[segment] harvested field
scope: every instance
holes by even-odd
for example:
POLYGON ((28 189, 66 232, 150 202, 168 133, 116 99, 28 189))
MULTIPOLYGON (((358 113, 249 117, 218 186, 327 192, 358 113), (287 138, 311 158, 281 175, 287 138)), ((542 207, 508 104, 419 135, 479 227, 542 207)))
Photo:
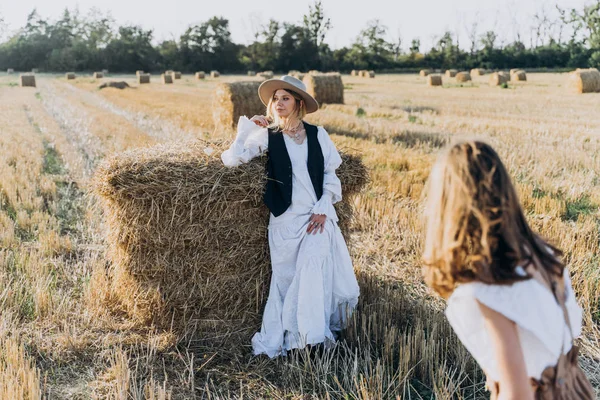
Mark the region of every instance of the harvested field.
MULTIPOLYGON (((307 121, 325 126, 335 144, 349 156, 360 156, 369 173, 369 182, 351 201, 355 218, 345 227, 362 292, 358 308, 337 347, 318 353, 298 352, 284 359, 270 360, 250 356, 248 337, 260 328, 257 321, 265 292, 255 276, 270 273, 266 264, 253 263, 249 252, 240 258, 248 276, 225 268, 219 279, 244 280, 237 291, 203 290, 221 285, 211 279, 203 281, 189 271, 209 266, 209 260, 228 261, 218 257, 218 246, 246 249, 232 235, 209 250, 204 261, 197 245, 211 233, 201 228, 201 217, 215 204, 205 197, 210 183, 218 195, 231 196, 215 164, 221 147, 234 139, 234 128, 213 120, 212 110, 216 85, 257 79, 223 74, 218 80, 183 79, 179 85, 163 85, 158 81, 130 90, 97 90, 99 82, 88 76, 69 81, 44 74, 36 76, 37 89, 16 88, 17 75, 0 75, 0 149, 0 197, 0 284, 7 295, 0 304, 0 352, 7 368, 0 368, 0 378, 11 390, 6 398, 73 398, 199 398, 341 398, 487 399, 482 373, 444 321, 444 302, 425 289, 420 272, 422 189, 438 151, 452 141, 475 137, 491 143, 503 158, 513 178, 528 219, 537 230, 564 251, 578 301, 583 306, 584 332, 581 342, 581 364, 596 388, 600 390, 600 277, 598 273, 600 230, 600 113, 600 93, 579 94, 565 87, 572 74, 528 73, 526 84, 511 84, 508 91, 489 86, 484 76, 467 85, 445 82, 442 88, 424 88, 424 79, 412 74, 396 75, 380 74, 374 79, 343 75, 344 104, 326 104, 307 121), (120 270, 117 255, 152 257, 151 268, 132 263, 148 276, 166 260, 175 268, 174 247, 188 260, 180 265, 182 276, 155 275, 183 282, 178 297, 189 293, 189 304, 202 298, 211 311, 203 318, 179 308, 186 315, 152 327, 143 316, 143 297, 130 301, 138 282, 112 272, 120 270), (143 212, 128 214, 133 209, 101 208, 100 198, 93 194, 93 176, 101 170, 110 174, 112 193, 143 212), (152 253, 116 246, 132 238, 161 244, 152 253), (119 210, 127 213, 129 223, 116 240, 111 221, 119 210), (166 157, 155 145, 183 149, 166 157), (220 302, 236 298, 229 312, 220 302), (214 181, 206 178, 201 171, 215 171, 214 181)), ((247 174, 261 174, 258 159, 251 167, 221 172, 247 189, 247 205, 259 204, 260 182, 247 174)), ((251 253, 264 263, 265 227, 253 220, 262 216, 248 213, 243 219, 258 230, 246 239, 263 250, 251 253)), ((114 77, 135 86, 135 75, 114 77)))

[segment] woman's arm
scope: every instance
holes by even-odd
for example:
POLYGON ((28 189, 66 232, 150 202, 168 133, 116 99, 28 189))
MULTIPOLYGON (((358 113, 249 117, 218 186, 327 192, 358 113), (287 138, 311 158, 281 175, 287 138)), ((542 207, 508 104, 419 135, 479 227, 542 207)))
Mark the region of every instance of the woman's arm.
POLYGON ((500 392, 497 400, 534 400, 534 393, 527 372, 523 353, 520 342, 516 324, 501 314, 495 311, 478 301, 479 307, 484 318, 485 325, 490 337, 498 365, 499 381, 500 392))
POLYGON ((221 158, 225 166, 230 167, 235 167, 248 162, 254 158, 262 154, 267 150, 268 144, 268 133, 267 128, 263 126, 263 121, 257 118, 265 118, 261 116, 256 116, 251 120, 242 115, 238 122, 238 130, 236 138, 230 147, 222 153, 221 158))

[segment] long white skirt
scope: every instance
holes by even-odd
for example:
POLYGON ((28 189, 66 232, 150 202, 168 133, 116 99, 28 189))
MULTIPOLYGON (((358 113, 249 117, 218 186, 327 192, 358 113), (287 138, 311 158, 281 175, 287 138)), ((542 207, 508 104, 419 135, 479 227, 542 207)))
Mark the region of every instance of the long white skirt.
POLYGON ((336 222, 327 219, 323 233, 311 234, 306 233, 310 215, 299 215, 284 224, 270 224, 269 229, 269 239, 272 267, 272 275, 269 295, 264 313, 261 331, 256 333, 252 339, 252 343, 254 354, 266 354, 270 357, 285 354, 287 350, 304 347, 310 344, 323 343, 327 344, 336 341, 333 332, 341 330, 358 301, 359 289, 346 243, 336 222))

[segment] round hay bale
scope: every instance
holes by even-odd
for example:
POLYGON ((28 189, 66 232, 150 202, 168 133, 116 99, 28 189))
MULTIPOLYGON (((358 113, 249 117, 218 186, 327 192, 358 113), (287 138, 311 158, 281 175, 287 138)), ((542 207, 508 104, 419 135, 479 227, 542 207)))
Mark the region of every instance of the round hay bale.
POLYGON ((566 86, 572 91, 578 93, 596 93, 600 92, 600 73, 597 69, 593 68, 594 69, 578 69, 572 72, 568 75, 567 84, 566 86))
POLYGON ((14 73, 14 69, 10 68, 7 69, 7 74, 9 74, 9 75, 14 73))
POLYGON ((130 87, 127 82, 123 81, 112 81, 110 82, 106 82, 102 84, 98 87, 100 89, 109 88, 114 88, 122 90, 130 87))
POLYGON ((74 72, 68 72, 65 74, 65 78, 68 80, 71 80, 76 79, 76 76, 74 72))
POLYGON ((104 73, 102 72, 94 72, 92 76, 95 79, 102 79, 104 77, 104 73))
POLYGON ((227 128, 236 128, 240 116, 246 116, 250 118, 255 115, 265 115, 265 107, 262 103, 257 93, 261 82, 255 81, 244 82, 222 83, 218 84, 215 90, 213 100, 213 119, 216 126, 224 126, 227 128))
POLYGON ((368 77, 371 78, 375 78, 375 71, 371 70, 367 71, 368 73, 368 77))
POLYGON ((35 75, 29 74, 21 74, 19 77, 19 83, 21 87, 36 87, 36 82, 35 75))
POLYGON ((471 76, 474 77, 485 75, 485 70, 481 68, 472 68, 470 72, 471 76))
POLYGON ((442 76, 438 74, 431 74, 427 76, 427 85, 430 86, 442 86, 442 76))
POLYGON ((203 71, 199 71, 195 73, 195 79, 200 80, 206 79, 205 78, 205 72, 203 71))
POLYGON ((213 69, 210 73, 211 78, 218 78, 220 77, 220 73, 218 71, 214 70, 213 69))
POLYGON ((497 86, 501 85, 510 81, 510 75, 506 73, 501 71, 499 72, 495 72, 490 75, 489 80, 489 85, 492 86, 497 86))
POLYGON ((142 70, 136 70, 136 77, 139 77, 139 75, 144 74, 144 71, 142 70))
POLYGON ((151 75, 148 73, 142 73, 137 76, 138 80, 138 84, 150 84, 151 80, 151 75))
POLYGON ((256 75, 256 71, 249 70, 248 72, 247 70, 247 76, 254 76, 256 75))
POLYGON ((510 69, 509 74, 511 75, 517 71, 521 69, 517 68, 512 68, 514 69, 510 69))
POLYGON ((356 70, 352 70, 350 74, 352 76, 358 76, 359 73, 360 72, 356 70))
POLYGON ((445 76, 449 78, 454 78, 458 72, 456 69, 449 69, 445 71, 445 76))
POLYGON ((457 73, 455 77, 457 82, 461 83, 471 81, 472 79, 469 72, 464 71, 462 72, 457 73))
POLYGON ((182 73, 180 71, 177 71, 173 72, 173 78, 176 79, 181 79, 182 77, 182 73))
MULTIPOLYGON (((93 185, 104 211, 111 270, 109 274, 111 294, 129 316, 141 322, 174 328, 179 333, 194 318, 200 333, 205 329, 219 333, 243 330, 247 341, 260 323, 261 313, 267 298, 271 271, 267 235, 269 212, 263 203, 263 193, 266 180, 264 156, 236 168, 226 168, 219 157, 229 143, 196 141, 190 143, 168 144, 125 152, 105 160, 96 171, 93 185)), ((337 206, 341 231, 347 235, 352 213, 353 196, 366 184, 367 172, 360 158, 341 153, 343 163, 336 172, 341 181, 344 198, 337 206)))
POLYGON ((510 74, 510 80, 513 81, 525 81, 527 80, 526 76, 526 72, 523 70, 517 70, 510 74))
POLYGON ((161 75, 161 79, 163 84, 173 84, 173 76, 172 74, 164 73, 162 74, 161 75))
POLYGON ((310 74, 306 75, 303 80, 307 88, 307 92, 315 98, 319 104, 344 104, 344 86, 340 73, 319 74, 320 75, 310 74))
POLYGON ((429 75, 431 72, 431 70, 429 69, 423 69, 421 70, 420 70, 419 74, 421 77, 425 77, 429 75))

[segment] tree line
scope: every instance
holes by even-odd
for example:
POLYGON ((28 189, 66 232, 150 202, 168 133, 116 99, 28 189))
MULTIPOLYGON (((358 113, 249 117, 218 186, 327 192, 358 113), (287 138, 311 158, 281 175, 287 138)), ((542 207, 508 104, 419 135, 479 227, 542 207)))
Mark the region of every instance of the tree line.
POLYGON ((226 73, 247 71, 333 70, 346 72, 353 69, 367 69, 387 71, 423 68, 453 68, 464 69, 479 67, 491 69, 514 68, 568 68, 600 66, 600 0, 586 6, 581 10, 556 8, 559 16, 556 20, 535 16, 534 40, 527 46, 519 39, 507 44, 501 43, 497 33, 493 31, 478 33, 475 23, 468 36, 468 48, 460 47, 455 33, 443 32, 430 49, 424 49, 419 39, 413 39, 407 51, 403 49, 402 37, 388 40, 388 29, 378 20, 369 21, 359 33, 352 45, 332 50, 324 41, 332 25, 324 10, 320 0, 316 0, 298 24, 272 20, 254 31, 252 44, 246 45, 233 43, 228 20, 221 17, 213 17, 204 22, 189 26, 179 38, 155 43, 153 31, 134 25, 118 26, 109 14, 96 9, 84 16, 77 11, 66 9, 60 18, 54 21, 43 18, 34 9, 28 16, 26 24, 0 44, 0 69, 12 68, 21 72, 37 68, 43 71, 87 71, 107 69, 113 72, 130 72, 135 70, 154 71, 169 69, 191 72, 217 70, 226 73), (549 33, 556 27, 560 27, 558 36, 549 33), (570 33, 566 38, 562 33, 566 27, 570 33))

